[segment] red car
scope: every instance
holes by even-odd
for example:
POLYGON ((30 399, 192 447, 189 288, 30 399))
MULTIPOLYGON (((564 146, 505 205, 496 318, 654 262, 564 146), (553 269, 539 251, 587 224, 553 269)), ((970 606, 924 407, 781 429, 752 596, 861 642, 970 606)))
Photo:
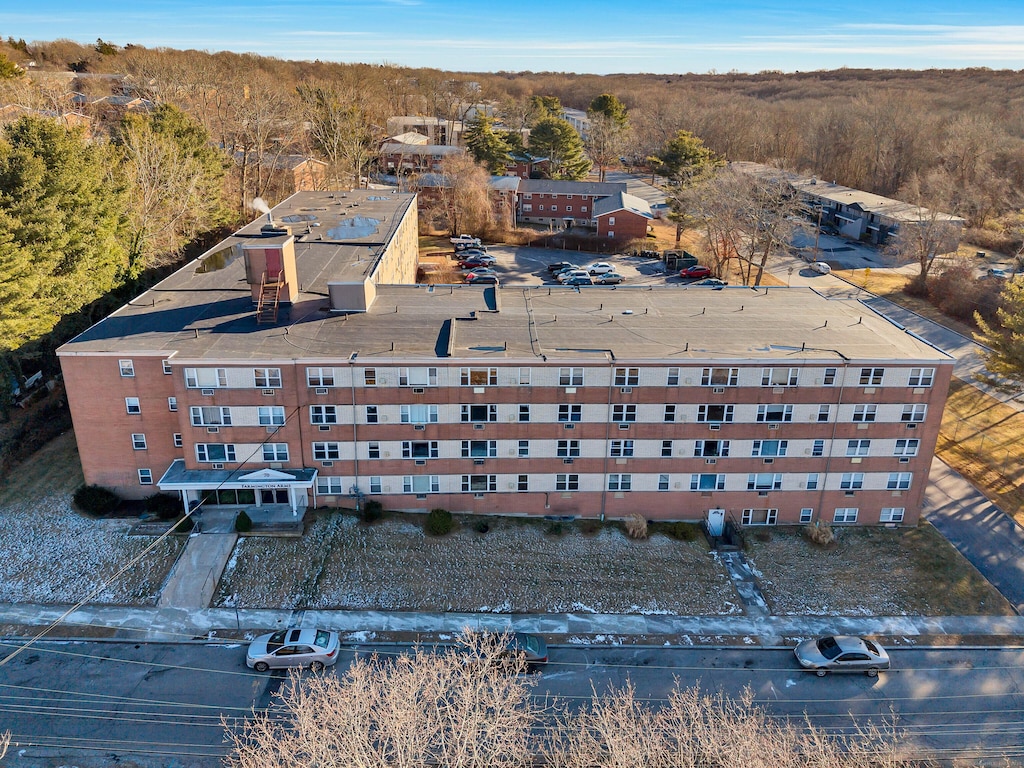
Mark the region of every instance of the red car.
POLYGON ((680 278, 693 279, 706 278, 711 276, 711 272, 708 267, 701 265, 693 265, 680 270, 680 278))

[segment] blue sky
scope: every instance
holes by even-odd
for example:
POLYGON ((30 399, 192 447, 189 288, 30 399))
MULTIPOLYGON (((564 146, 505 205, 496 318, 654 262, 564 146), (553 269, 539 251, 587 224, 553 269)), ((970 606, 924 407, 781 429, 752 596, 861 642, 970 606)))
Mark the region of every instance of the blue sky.
POLYGON ((282 58, 395 64, 463 71, 655 72, 664 73, 834 69, 840 67, 896 68, 975 67, 1024 70, 1024 2, 996 0, 969 3, 940 0, 864 0, 858 3, 833 4, 804 0, 799 2, 663 0, 662 4, 599 0, 499 0, 293 0, 240 2, 209 0, 5 0, 0 6, 0 36, 39 40, 67 38, 90 43, 100 37, 113 43, 258 53, 282 58))

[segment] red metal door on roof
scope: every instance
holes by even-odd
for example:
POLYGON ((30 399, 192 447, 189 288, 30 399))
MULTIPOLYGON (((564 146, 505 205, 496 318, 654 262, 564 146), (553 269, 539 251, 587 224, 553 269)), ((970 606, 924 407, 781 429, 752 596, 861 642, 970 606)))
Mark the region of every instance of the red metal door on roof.
POLYGON ((269 249, 265 252, 266 256, 266 271, 269 279, 274 280, 280 279, 283 268, 283 262, 281 250, 269 249))

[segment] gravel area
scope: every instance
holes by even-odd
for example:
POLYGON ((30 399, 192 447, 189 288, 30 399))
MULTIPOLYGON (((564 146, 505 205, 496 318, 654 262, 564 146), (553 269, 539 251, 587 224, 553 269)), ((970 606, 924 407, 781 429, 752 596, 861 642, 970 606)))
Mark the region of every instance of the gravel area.
POLYGON ((522 612, 583 612, 692 615, 729 615, 742 611, 724 568, 702 543, 676 541, 660 534, 641 541, 630 540, 617 526, 609 525, 590 535, 567 523, 561 536, 546 533, 547 521, 489 518, 490 530, 480 534, 468 522, 444 537, 427 537, 417 517, 392 516, 369 527, 353 516, 335 513, 316 517, 302 539, 241 538, 222 578, 214 604, 225 607, 279 607, 297 609, 355 609, 522 612))

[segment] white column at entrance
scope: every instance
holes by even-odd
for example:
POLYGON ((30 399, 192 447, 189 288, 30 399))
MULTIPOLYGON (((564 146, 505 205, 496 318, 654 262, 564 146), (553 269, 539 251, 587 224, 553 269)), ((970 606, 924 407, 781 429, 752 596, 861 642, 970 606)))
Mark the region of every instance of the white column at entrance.
POLYGON ((294 491, 295 489, 293 485, 289 485, 288 490, 289 502, 293 517, 297 517, 297 505, 294 491))

